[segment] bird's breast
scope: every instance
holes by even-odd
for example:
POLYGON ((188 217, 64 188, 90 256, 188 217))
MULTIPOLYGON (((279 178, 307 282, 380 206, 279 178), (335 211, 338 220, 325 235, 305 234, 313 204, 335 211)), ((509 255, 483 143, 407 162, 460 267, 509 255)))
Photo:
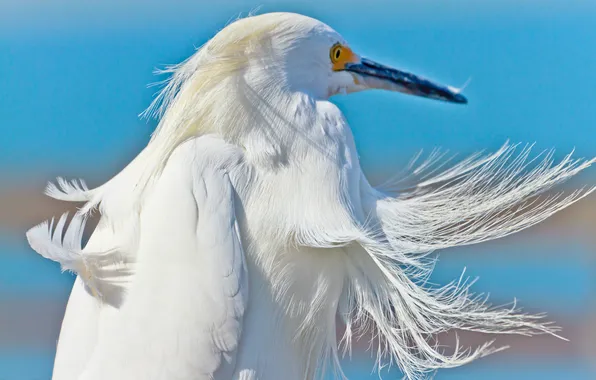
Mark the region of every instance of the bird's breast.
POLYGON ((351 131, 344 117, 336 106, 326 101, 316 102, 316 117, 305 119, 300 124, 300 133, 286 134, 282 146, 288 159, 284 164, 275 166, 261 165, 260 161, 251 162, 250 155, 245 156, 251 171, 250 180, 242 197, 247 224, 251 234, 267 240, 285 244, 298 242, 308 244, 308 240, 313 240, 313 246, 319 246, 322 241, 333 243, 333 235, 341 234, 342 230, 348 230, 361 221, 363 216, 360 198, 360 185, 361 173, 358 156, 351 131))
MULTIPOLYGON (((350 230, 362 216, 359 189, 360 169, 353 161, 353 157, 346 157, 336 161, 328 161, 315 157, 311 158, 307 157, 301 163, 279 170, 258 172, 253 176, 254 181, 243 201, 246 222, 251 234, 258 236, 261 242, 265 237, 269 241, 275 241, 283 245, 296 242, 307 243, 311 237, 318 241, 333 239, 330 236, 342 229, 350 230)), ((318 242, 312 246, 319 246, 318 242)))

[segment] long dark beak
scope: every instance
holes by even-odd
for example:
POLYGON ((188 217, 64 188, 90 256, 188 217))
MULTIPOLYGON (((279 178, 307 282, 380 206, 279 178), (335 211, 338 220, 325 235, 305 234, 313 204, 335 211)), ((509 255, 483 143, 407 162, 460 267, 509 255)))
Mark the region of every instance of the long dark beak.
POLYGON ((434 83, 422 77, 386 66, 377 63, 363 57, 359 63, 347 63, 344 70, 359 75, 361 80, 365 82, 366 87, 371 88, 376 88, 397 91, 413 95, 449 102, 463 104, 467 104, 467 99, 462 95, 456 89, 434 83))

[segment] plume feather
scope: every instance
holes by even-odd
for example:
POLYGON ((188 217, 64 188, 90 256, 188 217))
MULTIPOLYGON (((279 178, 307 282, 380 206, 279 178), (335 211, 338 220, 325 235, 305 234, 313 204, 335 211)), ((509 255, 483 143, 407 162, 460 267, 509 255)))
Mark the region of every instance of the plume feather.
POLYGON ((83 179, 76 179, 69 181, 61 177, 56 178, 56 183, 49 182, 44 192, 48 196, 55 199, 66 201, 82 202, 90 199, 92 195, 83 179))
POLYGON ((64 213, 54 227, 54 219, 42 223, 30 229, 26 234, 30 246, 43 257, 56 262, 60 264, 63 271, 72 271, 80 277, 96 297, 101 298, 102 294, 101 290, 104 285, 110 285, 103 272, 108 266, 119 261, 117 250, 96 253, 92 252, 84 252, 81 246, 87 216, 83 213, 76 213, 66 228, 68 213, 64 213))

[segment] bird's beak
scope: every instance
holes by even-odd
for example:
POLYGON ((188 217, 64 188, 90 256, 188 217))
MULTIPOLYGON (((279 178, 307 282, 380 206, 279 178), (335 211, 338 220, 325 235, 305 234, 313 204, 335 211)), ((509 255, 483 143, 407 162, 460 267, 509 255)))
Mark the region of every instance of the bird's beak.
POLYGON ((434 83, 426 79, 404 71, 385 66, 365 58, 361 58, 358 62, 351 62, 345 63, 343 70, 356 74, 358 84, 366 88, 382 89, 400 92, 423 97, 440 100, 453 103, 466 104, 467 100, 457 89, 447 86, 434 83))

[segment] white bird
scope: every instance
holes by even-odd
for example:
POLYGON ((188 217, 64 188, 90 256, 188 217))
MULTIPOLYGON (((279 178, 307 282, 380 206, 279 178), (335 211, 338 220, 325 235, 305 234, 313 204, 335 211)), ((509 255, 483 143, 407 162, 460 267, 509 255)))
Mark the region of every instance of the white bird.
POLYGON ((311 380, 331 370, 341 377, 340 357, 351 348, 352 338, 369 337, 379 366, 396 363, 407 378, 421 378, 437 369, 458 366, 495 351, 490 342, 478 348, 444 351, 434 340, 436 334, 454 329, 525 335, 556 332, 558 328, 513 308, 494 308, 469 292, 469 283, 462 279, 439 288, 425 282, 434 265, 430 251, 499 238, 533 225, 590 193, 592 188, 562 196, 535 198, 595 162, 566 158, 555 164, 550 153, 537 160, 529 160, 529 150, 507 145, 493 155, 475 155, 447 169, 436 170, 446 158, 435 155, 411 170, 415 186, 396 192, 373 188, 362 173, 350 126, 329 97, 374 88, 391 90, 458 103, 467 101, 458 91, 360 57, 336 31, 318 20, 292 13, 272 13, 237 20, 223 29, 186 61, 167 70, 173 74, 147 113, 160 116, 160 123, 148 145, 126 168, 102 186, 90 190, 81 182, 60 180, 45 192, 56 199, 88 202, 68 224, 65 214, 54 227, 45 222, 26 233, 34 250, 78 275, 70 296, 58 344, 53 375, 54 380, 184 379, 311 380), (97 208, 102 218, 84 249, 80 247, 86 216, 97 208), (336 336, 338 319, 346 326, 343 337, 336 336))

